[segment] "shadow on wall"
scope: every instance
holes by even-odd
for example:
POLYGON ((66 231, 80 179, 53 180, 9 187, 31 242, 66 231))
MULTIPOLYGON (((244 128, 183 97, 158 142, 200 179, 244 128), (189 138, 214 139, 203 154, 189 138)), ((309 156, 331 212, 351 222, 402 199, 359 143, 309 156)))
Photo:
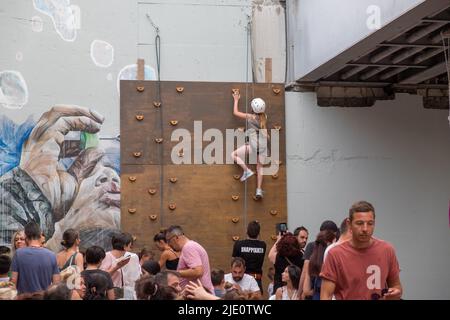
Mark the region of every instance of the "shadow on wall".
POLYGON ((39 224, 48 240, 46 245, 50 250, 58 251, 62 248, 60 244, 63 232, 70 227, 80 231, 81 249, 93 245, 99 245, 108 250, 111 246, 110 236, 120 228, 120 162, 119 141, 110 138, 107 144, 96 137, 105 118, 93 110, 76 106, 59 105, 42 114, 36 124, 30 116, 23 124, 18 125, 5 116, 0 118, 0 245, 10 245, 13 232, 24 227, 29 221, 34 220, 39 224), (78 133, 79 139, 67 140, 69 131, 71 136, 78 133))

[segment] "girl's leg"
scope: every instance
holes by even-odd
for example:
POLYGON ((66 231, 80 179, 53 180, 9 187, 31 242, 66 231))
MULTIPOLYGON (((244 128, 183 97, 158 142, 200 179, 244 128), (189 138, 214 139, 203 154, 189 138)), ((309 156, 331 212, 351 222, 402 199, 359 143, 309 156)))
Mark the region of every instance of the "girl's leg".
POLYGON ((262 189, 263 175, 263 168, 261 156, 258 156, 257 161, 257 166, 256 164, 257 170, 257 189, 262 189))
POLYGON ((234 151, 231 154, 232 159, 239 165, 241 166, 244 171, 244 172, 249 169, 248 168, 244 161, 247 153, 251 152, 249 146, 245 144, 234 151))

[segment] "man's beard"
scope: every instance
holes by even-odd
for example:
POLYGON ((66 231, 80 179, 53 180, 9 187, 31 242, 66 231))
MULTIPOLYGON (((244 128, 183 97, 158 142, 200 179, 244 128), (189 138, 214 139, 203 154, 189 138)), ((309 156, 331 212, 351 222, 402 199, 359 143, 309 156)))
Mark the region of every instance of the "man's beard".
POLYGON ((233 277, 233 279, 236 283, 237 282, 241 281, 243 277, 233 277))

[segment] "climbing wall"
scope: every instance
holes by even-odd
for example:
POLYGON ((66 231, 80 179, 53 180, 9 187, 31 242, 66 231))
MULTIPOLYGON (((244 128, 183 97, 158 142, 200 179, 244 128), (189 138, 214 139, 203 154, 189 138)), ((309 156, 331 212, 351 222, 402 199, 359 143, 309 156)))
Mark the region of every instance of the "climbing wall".
MULTIPOLYGON (((275 239, 275 224, 287 221, 286 202, 285 134, 284 88, 282 84, 255 84, 233 83, 130 81, 121 81, 121 228, 136 237, 136 250, 143 247, 154 248, 153 237, 160 229, 174 224, 181 225, 188 237, 201 243, 209 253, 211 266, 221 268, 228 272, 234 240, 245 239, 247 222, 257 219, 261 224, 261 239, 265 241, 269 250, 275 239), (171 141, 172 132, 177 129, 186 129, 194 140, 194 121, 201 121, 201 134, 212 128, 218 129, 223 135, 225 142, 225 129, 236 129, 243 132, 246 121, 233 116, 233 107, 232 89, 239 89, 241 94, 239 110, 245 112, 246 103, 250 112, 249 102, 255 97, 262 97, 266 102, 266 112, 268 116, 268 129, 275 129, 279 134, 279 169, 276 174, 264 176, 263 188, 265 192, 263 200, 255 200, 256 174, 244 183, 240 182, 241 168, 235 164, 226 164, 225 145, 221 164, 207 164, 203 161, 194 165, 194 153, 205 149, 211 142, 204 141, 194 147, 193 141, 189 158, 189 149, 174 154, 177 161, 184 160, 192 164, 174 164, 171 157, 172 151, 179 141, 171 141)), ((267 258, 263 269, 270 267, 267 258)))

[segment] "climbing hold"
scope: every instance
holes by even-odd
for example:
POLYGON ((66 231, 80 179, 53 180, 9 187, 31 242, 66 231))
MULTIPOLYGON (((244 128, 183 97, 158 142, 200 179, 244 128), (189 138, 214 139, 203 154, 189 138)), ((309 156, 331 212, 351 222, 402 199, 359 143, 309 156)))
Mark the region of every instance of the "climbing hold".
POLYGON ((169 209, 171 210, 175 210, 176 208, 176 204, 169 204, 169 209))
POLYGON ((277 95, 281 92, 281 89, 277 88, 273 88, 273 92, 277 95))
POLYGON ((137 209, 133 208, 129 208, 128 211, 131 215, 132 214, 136 213, 137 209))
POLYGON ((182 93, 184 91, 184 87, 176 87, 176 91, 179 93, 182 93))
POLYGON ((234 217, 231 219, 233 223, 235 223, 239 222, 239 217, 234 217))
POLYGON ((276 210, 270 210, 270 214, 273 216, 277 215, 278 213, 278 211, 276 210))
POLYGON ((272 177, 274 179, 278 179, 278 174, 273 174, 272 177))
POLYGON ((272 240, 276 241, 277 240, 277 236, 276 235, 272 235, 271 238, 272 240))
POLYGON ((142 153, 140 152, 135 152, 134 151, 133 156, 137 158, 141 157, 142 153))
POLYGON ((232 200, 236 201, 240 198, 239 197, 238 195, 232 195, 232 200))
POLYGON ((145 88, 143 87, 145 86, 139 86, 136 88, 138 92, 143 92, 145 88))
POLYGON ((131 176, 128 178, 130 180, 128 181, 135 182, 137 178, 135 176, 131 176))
POLYGON ((282 127, 278 125, 274 125, 273 127, 274 129, 279 131, 279 129, 280 131, 282 127))
POLYGON ((144 119, 144 115, 136 115, 136 119, 139 121, 142 121, 144 119))
POLYGON ((157 215, 150 215, 149 218, 151 221, 155 221, 157 219, 157 215))
POLYGON ((154 107, 159 108, 161 106, 161 102, 154 101, 153 103, 154 107))
POLYGON ((233 178, 236 180, 239 180, 240 179, 240 175, 236 175, 238 174, 234 175, 233 174, 233 178))
POLYGON ((170 180, 171 183, 176 183, 177 182, 177 178, 175 177, 171 177, 170 180))
POLYGON ((238 236, 234 236, 232 237, 233 241, 237 241, 241 238, 238 236))
POLYGON ((159 144, 163 142, 163 138, 155 138, 155 140, 154 138, 155 142, 159 144))
POLYGON ((177 120, 174 120, 170 121, 170 124, 173 126, 175 126, 179 123, 178 122, 177 120))
POLYGON ((148 192, 151 196, 152 195, 156 194, 156 189, 149 189, 148 192))

